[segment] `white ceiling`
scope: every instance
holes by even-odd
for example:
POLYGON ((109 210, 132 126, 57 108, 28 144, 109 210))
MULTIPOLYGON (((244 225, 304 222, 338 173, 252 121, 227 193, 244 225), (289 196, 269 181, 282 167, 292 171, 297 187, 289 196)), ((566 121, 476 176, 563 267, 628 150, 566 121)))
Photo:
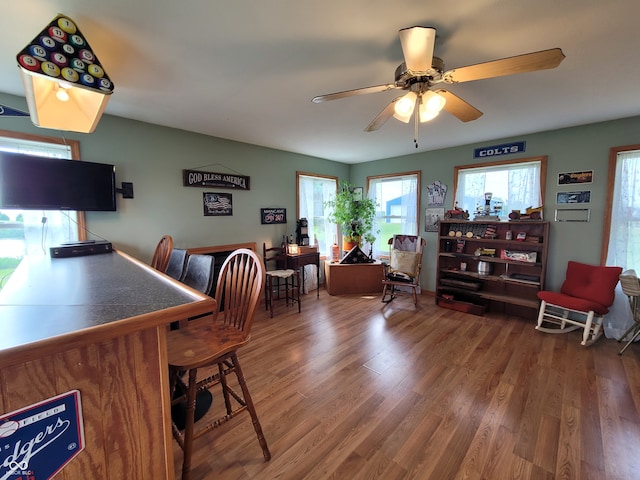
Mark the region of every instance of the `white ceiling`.
POLYGON ((635 0, 334 0, 24 0, 0 2, 0 92, 24 96, 15 56, 60 12, 72 18, 88 41, 116 87, 105 113, 233 140, 348 163, 367 161, 640 114, 640 2, 635 0), (403 59, 397 30, 418 24, 437 28, 435 55, 444 59, 446 69, 557 47, 562 49, 567 58, 555 69, 465 83, 446 87, 484 113, 478 120, 464 124, 446 112, 420 128, 418 150, 413 143, 413 127, 391 118, 381 130, 367 134, 363 129, 398 92, 384 92, 313 104, 310 99, 317 95, 393 82, 395 69, 403 59))

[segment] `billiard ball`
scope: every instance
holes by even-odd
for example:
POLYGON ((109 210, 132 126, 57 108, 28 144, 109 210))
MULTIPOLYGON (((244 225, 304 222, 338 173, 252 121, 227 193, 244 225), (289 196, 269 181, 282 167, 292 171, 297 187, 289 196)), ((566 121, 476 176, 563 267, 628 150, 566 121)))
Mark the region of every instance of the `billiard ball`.
POLYGON ((29 48, 29 52, 35 57, 41 61, 45 61, 47 58, 47 52, 42 46, 38 45, 31 45, 29 48))
POLYGON ((83 49, 78 52, 78 54, 79 58, 85 62, 88 63, 94 63, 95 61, 95 57, 93 53, 89 50, 87 49, 83 49))
POLYGON ((108 78, 101 78, 100 77, 98 86, 100 90, 109 92, 114 90, 113 89, 113 85, 108 78))
POLYGON ((95 87, 96 80, 92 75, 85 73, 80 76, 80 83, 88 87, 95 87))
POLYGON ((40 68, 40 62, 33 57, 29 55, 23 54, 18 59, 20 65, 27 70, 37 72, 40 68))
POLYGON ((78 82, 79 78, 79 74, 73 69, 69 67, 63 67, 61 71, 62 76, 68 81, 74 83, 78 82))
POLYGON ((104 75, 104 71, 99 65, 95 64, 90 64, 88 67, 88 73, 97 78, 102 78, 104 75))
POLYGON ((69 40, 72 45, 76 47, 82 47, 86 46, 86 43, 83 37, 79 35, 75 34, 70 36, 69 40))
POLYGON ((62 43, 66 42, 67 38, 67 34, 60 28, 55 26, 53 26, 48 29, 48 33, 51 38, 56 41, 62 43))
POLYGON ((77 28, 73 21, 70 19, 66 17, 60 17, 57 22, 59 27, 65 32, 72 35, 76 33, 77 29, 77 28))
POLYGON ((41 70, 46 74, 53 77, 58 77, 60 74, 60 70, 58 66, 52 62, 48 61, 46 61, 41 64, 41 70))
POLYGON ((71 67, 75 70, 82 73, 86 71, 86 65, 83 61, 78 58, 72 58, 71 63, 71 67))
POLYGON ((57 52, 54 52, 51 56, 51 61, 60 67, 64 67, 68 65, 68 60, 66 56, 61 53, 57 52))
POLYGON ((46 50, 51 51, 57 48, 56 42, 50 37, 45 35, 41 35, 38 40, 39 42, 46 50))
POLYGON ((72 56, 75 54, 75 48, 71 45, 68 43, 66 43, 62 45, 62 49, 67 55, 72 56))

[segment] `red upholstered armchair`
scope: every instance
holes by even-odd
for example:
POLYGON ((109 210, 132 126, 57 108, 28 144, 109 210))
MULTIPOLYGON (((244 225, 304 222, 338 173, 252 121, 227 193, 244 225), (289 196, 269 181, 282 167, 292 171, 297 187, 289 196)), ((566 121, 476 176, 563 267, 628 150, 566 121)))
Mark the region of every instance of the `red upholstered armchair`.
POLYGON ((622 268, 618 267, 589 265, 573 261, 569 261, 567 266, 566 277, 560 292, 540 291, 537 295, 541 302, 536 329, 548 333, 564 333, 579 329, 583 329, 582 345, 590 345, 601 336, 603 316, 607 313, 614 300, 616 287, 622 268), (555 325, 551 327, 546 325, 555 325))

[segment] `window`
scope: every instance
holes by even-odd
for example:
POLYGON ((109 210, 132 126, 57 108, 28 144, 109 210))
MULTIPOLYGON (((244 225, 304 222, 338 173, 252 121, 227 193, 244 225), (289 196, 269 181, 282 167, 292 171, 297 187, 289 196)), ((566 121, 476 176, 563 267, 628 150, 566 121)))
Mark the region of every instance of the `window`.
POLYGON ((469 212, 471 220, 477 210, 485 210, 485 193, 491 193, 489 208, 492 215, 497 215, 502 218, 507 218, 512 209, 524 212, 530 207, 538 207, 544 205, 544 197, 547 157, 534 157, 525 159, 454 167, 454 201, 461 209, 469 212))
MULTIPOLYGON (((18 264, 21 258, 28 254, 41 254, 47 251, 49 247, 67 241, 85 239, 85 221, 84 212, 18 210, 0 209, 0 288, 18 264)), ((79 158, 79 142, 47 137, 0 130, 0 150, 5 151, 59 158, 79 158)))
POLYGON ((325 213, 324 203, 336 195, 338 183, 338 177, 324 176, 301 172, 296 173, 298 195, 297 202, 297 218, 306 218, 308 222, 308 232, 310 244, 317 242, 320 255, 330 257, 330 247, 337 239, 337 226, 329 222, 325 213))
POLYGON ((612 148, 610 152, 607 209, 605 213, 605 223, 603 243, 602 261, 607 265, 620 266, 626 269, 632 269, 640 270, 640 145, 612 148))
POLYGON ((367 177, 367 195, 376 202, 378 211, 374 223, 374 230, 377 238, 373 247, 373 256, 378 257, 389 254, 388 240, 395 234, 419 235, 419 217, 418 213, 420 202, 420 171, 389 175, 367 177))

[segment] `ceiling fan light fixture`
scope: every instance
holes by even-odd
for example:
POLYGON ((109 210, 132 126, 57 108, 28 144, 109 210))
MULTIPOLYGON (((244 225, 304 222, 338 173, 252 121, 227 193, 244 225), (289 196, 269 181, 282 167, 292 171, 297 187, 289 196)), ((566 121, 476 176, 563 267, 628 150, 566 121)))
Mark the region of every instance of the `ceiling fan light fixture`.
POLYGON ((413 113, 415 106, 417 95, 415 92, 410 91, 408 93, 395 103, 394 110, 395 112, 393 116, 397 119, 405 123, 408 123, 413 113))
POLYGON ((424 123, 433 119, 438 116, 439 112, 437 111, 429 110, 425 104, 421 104, 420 107, 419 115, 419 119, 421 123, 424 123))
POLYGON ((421 123, 429 121, 436 117, 440 112, 446 103, 446 99, 442 96, 432 91, 427 91, 422 96, 419 109, 419 118, 421 123))
POLYGON ((423 96, 423 104, 428 111, 433 111, 437 113, 441 111, 444 106, 447 100, 442 96, 432 91, 427 91, 423 96))

